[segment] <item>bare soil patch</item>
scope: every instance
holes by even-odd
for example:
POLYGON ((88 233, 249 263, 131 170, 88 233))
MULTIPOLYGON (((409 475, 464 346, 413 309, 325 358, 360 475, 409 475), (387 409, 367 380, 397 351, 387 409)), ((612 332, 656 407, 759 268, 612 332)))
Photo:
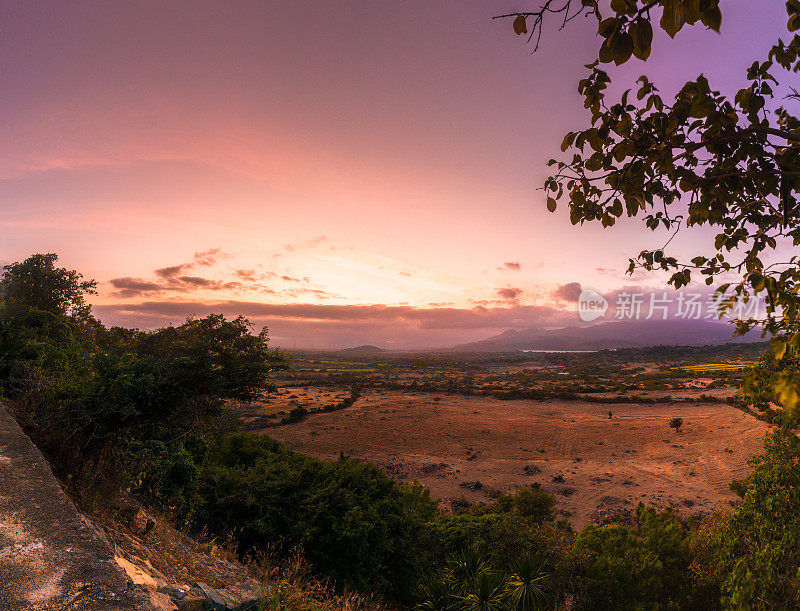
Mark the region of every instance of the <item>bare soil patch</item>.
MULTIPOLYGON (((761 451, 761 441, 769 425, 722 403, 600 404, 578 401, 504 401, 491 398, 368 390, 353 406, 337 412, 312 414, 298 423, 262 429, 265 433, 286 443, 296 451, 326 459, 336 459, 340 453, 378 465, 398 481, 421 481, 445 507, 462 498, 472 502, 488 502, 498 491, 507 492, 536 483, 557 496, 557 508, 576 528, 590 522, 605 522, 614 514, 632 512, 639 501, 659 507, 673 506, 683 515, 696 514, 735 502, 736 497, 729 489, 729 482, 748 473, 747 459, 761 451), (670 429, 667 422, 675 416, 684 420, 680 433, 670 429)), ((320 400, 329 402, 341 393, 311 388, 304 393, 286 388, 282 395, 261 406, 253 406, 247 413, 284 411, 293 393, 311 408, 320 400)))

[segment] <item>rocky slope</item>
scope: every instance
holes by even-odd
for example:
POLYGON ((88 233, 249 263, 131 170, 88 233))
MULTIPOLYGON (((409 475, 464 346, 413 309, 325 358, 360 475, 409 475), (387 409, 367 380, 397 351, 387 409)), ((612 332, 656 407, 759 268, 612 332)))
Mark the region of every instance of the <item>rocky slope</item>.
POLYGON ((102 531, 82 515, 61 489, 45 459, 4 408, 0 407, 0 609, 93 609, 124 610, 145 608, 145 599, 142 592, 135 589, 120 566, 115 562, 112 549, 102 531))
POLYGON ((245 567, 208 550, 149 515, 130 500, 124 507, 107 508, 109 515, 128 516, 122 523, 104 521, 104 525, 84 515, 62 490, 46 460, 4 407, 0 404, 0 611, 91 610, 115 611, 146 610, 255 609, 259 591, 258 582, 252 579, 245 567))

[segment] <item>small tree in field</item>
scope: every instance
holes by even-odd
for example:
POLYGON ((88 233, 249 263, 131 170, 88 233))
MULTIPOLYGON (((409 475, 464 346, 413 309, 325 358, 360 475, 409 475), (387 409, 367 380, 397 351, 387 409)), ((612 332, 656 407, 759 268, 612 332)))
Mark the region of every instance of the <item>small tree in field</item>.
POLYGON ((669 421, 669 425, 670 427, 675 429, 677 431, 675 432, 680 432, 680 429, 683 423, 683 419, 679 417, 674 417, 669 421))

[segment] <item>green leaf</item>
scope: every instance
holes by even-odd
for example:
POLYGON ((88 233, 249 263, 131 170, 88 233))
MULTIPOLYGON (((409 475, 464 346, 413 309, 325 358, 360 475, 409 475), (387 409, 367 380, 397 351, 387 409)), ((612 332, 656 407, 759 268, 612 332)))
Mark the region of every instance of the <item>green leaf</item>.
POLYGON ((715 106, 712 98, 704 96, 696 99, 692 104, 690 108, 690 116, 700 118, 706 117, 715 111, 715 106))
POLYGON ((525 16, 521 15, 517 15, 513 22, 513 27, 514 31, 517 35, 526 34, 528 31, 525 16))
POLYGON ((618 20, 612 17, 601 21, 598 27, 598 33, 601 37, 605 38, 609 38, 612 34, 617 28, 618 20))
POLYGON ((634 49, 634 45, 632 37, 626 32, 620 32, 615 39, 613 49, 613 60, 616 65, 621 65, 630 59, 634 49))
POLYGON ((611 0, 610 6, 612 10, 618 13, 624 14, 627 12, 628 8, 627 2, 624 0, 611 0))
POLYGON ((680 0, 666 0, 664 4, 663 14, 660 23, 663 30, 673 39, 684 24, 684 18, 681 5, 680 0))
POLYGON ((613 61, 613 56, 612 51, 608 43, 608 40, 605 40, 601 46, 599 51, 598 58, 600 62, 605 63, 609 63, 613 61))
POLYGON ((761 274, 756 272, 750 275, 749 280, 751 285, 756 292, 763 290, 765 285, 764 278, 761 274))
POLYGON ((787 344, 783 341, 777 338, 773 338, 769 341, 777 360, 781 360, 786 352, 787 344))
POLYGON ((722 16, 721 12, 718 6, 714 6, 707 9, 701 13, 701 22, 710 29, 718 33, 720 32, 722 16))
POLYGON ((633 40, 634 46, 633 54, 639 59, 644 61, 648 59, 651 51, 653 32, 651 24, 647 20, 641 19, 633 23, 628 30, 633 40))

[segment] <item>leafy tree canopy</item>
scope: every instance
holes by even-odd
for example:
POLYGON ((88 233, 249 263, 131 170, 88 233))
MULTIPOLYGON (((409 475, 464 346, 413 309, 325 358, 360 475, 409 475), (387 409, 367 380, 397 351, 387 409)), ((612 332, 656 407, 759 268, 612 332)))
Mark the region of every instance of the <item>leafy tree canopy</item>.
POLYGON ((83 297, 87 294, 96 294, 96 280, 84 280, 80 273, 55 266, 58 259, 58 254, 34 254, 24 261, 4 266, 0 284, 0 303, 6 308, 15 310, 31 308, 57 314, 69 314, 75 316, 88 315, 90 310, 83 297))
MULTIPOLYGON (((800 350, 800 259, 795 251, 800 242, 800 213, 795 196, 800 189, 800 121, 794 108, 800 95, 792 86, 800 67, 800 0, 788 0, 786 26, 775 32, 775 43, 766 57, 756 58, 743 74, 741 87, 732 98, 720 93, 703 74, 685 82, 673 99, 665 99, 651 78, 643 76, 616 100, 606 97, 611 78, 603 66, 612 63, 619 65, 635 59, 646 61, 651 53, 654 26, 674 38, 686 27, 702 27, 718 32, 724 27, 724 8, 718 0, 544 0, 537 10, 496 16, 513 20, 513 32, 526 36, 537 49, 546 19, 557 19, 561 28, 581 15, 596 19, 599 46, 597 54, 577 88, 592 119, 586 129, 566 133, 561 148, 567 157, 549 160, 554 173, 546 179, 547 207, 552 213, 562 201, 568 205, 571 223, 598 222, 607 228, 624 216, 641 219, 649 230, 665 229, 672 235, 662 247, 643 251, 630 260, 628 271, 661 269, 671 273, 669 281, 675 288, 686 286, 696 273, 717 289, 723 310, 737 300, 764 296, 767 308, 764 317, 738 320, 736 330, 740 335, 757 326, 772 336, 777 358, 800 350), (713 244, 689 260, 680 260, 669 252, 670 241, 680 229, 703 226, 717 230, 713 244)), ((800 408, 800 379, 786 379, 786 406, 800 408)))

